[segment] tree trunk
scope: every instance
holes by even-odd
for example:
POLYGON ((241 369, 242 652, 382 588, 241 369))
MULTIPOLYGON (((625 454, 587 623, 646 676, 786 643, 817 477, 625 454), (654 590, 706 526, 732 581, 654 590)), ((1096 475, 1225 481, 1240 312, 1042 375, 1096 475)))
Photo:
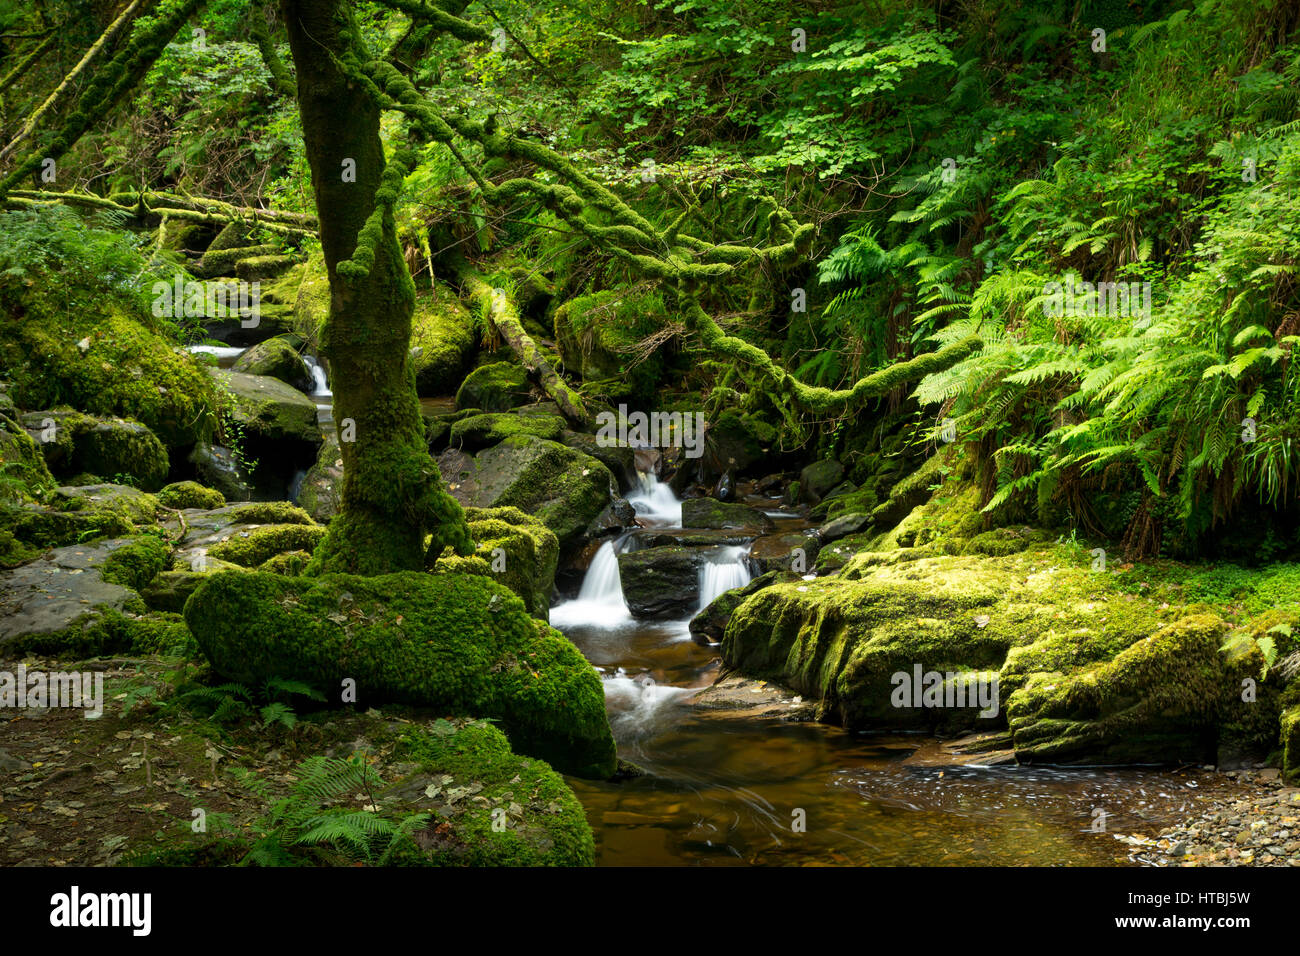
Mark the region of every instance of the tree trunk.
POLYGON ((461 508, 442 486, 437 466, 428 453, 408 352, 415 291, 397 239, 391 208, 385 206, 373 263, 365 275, 340 275, 336 266, 352 257, 361 231, 374 210, 385 160, 379 133, 380 108, 339 70, 336 62, 364 56, 347 0, 281 0, 297 77, 299 106, 318 215, 319 231, 331 289, 331 304, 321 347, 330 364, 344 475, 339 512, 316 553, 311 570, 372 574, 421 569, 426 565, 425 534, 433 535, 427 551, 431 563, 447 544, 466 554, 472 548, 461 508), (354 168, 354 182, 343 173, 354 168))

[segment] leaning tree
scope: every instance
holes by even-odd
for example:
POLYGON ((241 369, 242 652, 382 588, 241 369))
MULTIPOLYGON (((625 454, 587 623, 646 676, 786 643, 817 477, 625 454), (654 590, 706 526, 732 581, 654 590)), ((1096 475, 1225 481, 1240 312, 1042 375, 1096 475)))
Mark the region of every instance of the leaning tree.
MULTIPOLYGON (((415 146, 432 141, 444 144, 487 203, 503 208, 524 201, 544 206, 602 251, 676 293, 686 331, 792 409, 821 412, 848 409, 959 361, 979 347, 973 336, 871 374, 840 390, 808 385, 780 366, 763 349, 724 331, 704 306, 710 287, 740 280, 753 265, 788 266, 807 254, 814 230, 772 200, 761 244, 720 244, 701 239, 701 211, 688 203, 667 226, 658 227, 604 183, 556 150, 500 125, 492 115, 482 122, 439 107, 417 87, 397 55, 406 43, 424 51, 435 36, 450 36, 463 43, 491 43, 492 31, 465 18, 465 0, 378 0, 379 4, 409 18, 412 27, 390 51, 370 51, 356 22, 354 0, 280 0, 294 72, 276 55, 275 41, 255 14, 253 32, 277 90, 297 96, 331 296, 321 347, 331 366, 336 419, 345 430, 341 444, 344 472, 340 509, 313 560, 312 570, 373 574, 426 567, 449 547, 462 554, 472 547, 462 511, 446 490, 426 446, 408 353, 415 289, 399 244, 394 214, 405 177, 416 161, 415 146), (399 140, 385 149, 379 124, 386 111, 405 117, 399 140), (495 158, 509 159, 523 173, 498 181, 482 171, 495 158)), ((171 35, 202 5, 201 0, 171 0, 165 11, 134 32, 69 118, 0 180, 0 195, 31 173, 52 150, 65 150, 102 114, 143 76, 171 35)), ((588 419, 580 396, 557 375, 524 331, 510 297, 488 285, 464 259, 455 259, 453 277, 482 308, 567 418, 578 424, 588 419)))

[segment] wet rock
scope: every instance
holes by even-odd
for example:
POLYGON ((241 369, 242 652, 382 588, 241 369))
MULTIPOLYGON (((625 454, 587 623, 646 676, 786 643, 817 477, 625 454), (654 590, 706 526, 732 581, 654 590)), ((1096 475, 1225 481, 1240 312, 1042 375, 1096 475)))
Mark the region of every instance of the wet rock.
POLYGON ((781 570, 791 571, 797 574, 804 574, 812 570, 821 546, 818 535, 813 531, 796 531, 760 537, 753 542, 748 555, 749 561, 762 572, 781 570))
POLYGON ((299 488, 296 503, 314 519, 322 524, 327 523, 338 511, 341 497, 343 474, 343 462, 337 435, 331 434, 321 446, 316 461, 307 472, 299 488))
POLYGON ((201 442, 196 445, 187 458, 202 483, 216 489, 229 501, 248 501, 252 495, 252 481, 231 450, 217 445, 201 442))
POLYGON ((633 616, 646 618, 681 617, 695 609, 699 602, 699 571, 706 558, 704 550, 675 546, 662 546, 618 554, 619 571, 625 601, 633 616))
POLYGON ((834 459, 822 459, 807 466, 801 471, 799 481, 802 495, 805 500, 815 504, 821 501, 831 489, 840 484, 844 475, 844 466, 834 459))
POLYGON ((871 523, 871 516, 861 513, 850 513, 834 519, 821 528, 820 535, 823 543, 829 543, 862 531, 869 527, 871 523))
POLYGON ((697 529, 751 530, 757 533, 769 532, 775 529, 775 523, 764 514, 741 504, 720 502, 710 498, 698 498, 682 501, 682 524, 684 528, 697 529))

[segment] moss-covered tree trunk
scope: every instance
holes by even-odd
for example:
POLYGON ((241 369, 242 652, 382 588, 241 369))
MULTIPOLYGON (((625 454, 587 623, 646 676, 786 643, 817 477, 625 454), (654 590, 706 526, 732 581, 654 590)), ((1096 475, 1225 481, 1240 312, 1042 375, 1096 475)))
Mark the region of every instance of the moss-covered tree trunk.
POLYGON ((461 508, 442 487, 437 466, 429 456, 408 353, 415 291, 398 242, 390 204, 384 204, 369 237, 375 258, 366 271, 337 269, 354 255, 364 227, 375 211, 386 160, 379 134, 380 109, 359 85, 350 83, 337 64, 365 58, 347 0, 281 0, 297 76, 297 95, 318 215, 320 236, 331 288, 331 305, 321 344, 332 371, 335 422, 339 426, 344 473, 340 509, 313 561, 312 570, 375 574, 423 568, 426 559, 425 538, 430 533, 432 558, 449 544, 466 554, 471 547, 461 508))

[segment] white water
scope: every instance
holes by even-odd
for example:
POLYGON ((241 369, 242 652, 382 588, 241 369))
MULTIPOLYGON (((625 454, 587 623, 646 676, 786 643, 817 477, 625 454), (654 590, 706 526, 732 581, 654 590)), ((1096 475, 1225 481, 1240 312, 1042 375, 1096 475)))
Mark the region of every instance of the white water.
MULTIPOLYGON (((584 641, 595 641, 605 646, 626 640, 629 633, 657 633, 657 640, 666 643, 692 640, 689 630, 690 616, 673 621, 639 621, 632 616, 623 597, 617 557, 627 541, 627 536, 602 544, 593 558, 576 598, 550 609, 550 624, 562 630, 581 629, 584 641)), ((621 666, 613 675, 603 675, 607 706, 616 736, 622 740, 641 736, 658 728, 660 718, 693 689, 658 683, 645 673, 631 678, 621 666)), ((699 571, 699 606, 700 610, 724 591, 747 584, 752 577, 745 563, 746 545, 718 548, 699 571)), ((669 486, 660 483, 654 475, 639 474, 639 487, 629 498, 643 524, 658 527, 680 527, 681 505, 669 486)))
POLYGON ((699 609, 702 610, 715 599, 728 590, 746 585, 751 581, 751 575, 744 559, 748 551, 748 546, 733 546, 722 548, 716 558, 705 564, 700 570, 700 596, 699 609))
POLYGON ((192 353, 203 353, 212 355, 219 360, 236 358, 247 349, 240 347, 216 346, 202 345, 192 345, 186 347, 186 350, 192 353))
POLYGON ((605 678, 604 687, 611 725, 618 739, 625 739, 638 736, 657 729, 659 712, 685 695, 692 693, 692 689, 657 683, 647 675, 634 678, 628 677, 625 670, 620 667, 613 676, 605 678))
POLYGON ((310 393, 310 397, 332 397, 332 392, 328 386, 328 380, 325 370, 313 356, 304 354, 303 358, 309 369, 313 380, 313 389, 310 393))
POLYGON ((638 471, 638 487, 627 499, 636 511, 647 523, 658 526, 681 526, 681 504, 668 485, 660 483, 655 475, 638 471))
POLYGON ((550 612, 550 625, 559 628, 581 626, 612 628, 631 624, 632 618, 622 594, 617 558, 617 542, 607 541, 597 551, 585 576, 577 598, 552 608, 550 612))

